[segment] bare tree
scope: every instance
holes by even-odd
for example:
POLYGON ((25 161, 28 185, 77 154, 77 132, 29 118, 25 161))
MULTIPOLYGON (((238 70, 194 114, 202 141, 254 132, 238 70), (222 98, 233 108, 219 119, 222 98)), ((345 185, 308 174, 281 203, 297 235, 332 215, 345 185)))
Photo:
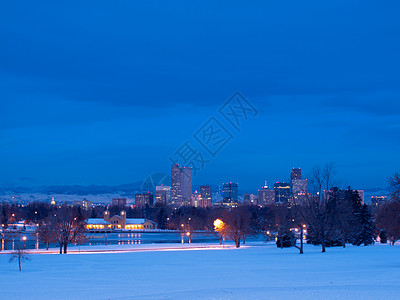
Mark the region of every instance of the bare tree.
POLYGON ((60 254, 67 254, 68 244, 76 242, 77 238, 84 232, 85 220, 84 222, 85 217, 80 213, 79 208, 78 209, 71 207, 64 206, 57 210, 54 214, 50 219, 50 223, 54 234, 55 241, 59 242, 60 250, 60 254))
POLYGON ((75 240, 74 241, 78 244, 79 248, 79 252, 80 252, 80 248, 81 244, 82 244, 88 241, 89 239, 85 233, 85 231, 81 230, 80 232, 79 230, 75 237, 75 240))
POLYGON ((14 262, 12 261, 17 260, 19 265, 19 271, 23 270, 22 269, 21 265, 22 261, 30 261, 31 259, 28 255, 26 251, 25 250, 21 248, 17 248, 16 250, 11 253, 11 256, 9 262, 14 262))
POLYGON ((376 222, 379 229, 383 229, 385 230, 390 241, 391 245, 394 245, 396 241, 400 239, 400 202, 396 201, 392 201, 387 203, 382 204, 378 209, 376 216, 376 222))
POLYGON ((244 208, 233 208, 230 210, 225 212, 223 216, 223 221, 226 225, 224 228, 224 235, 228 237, 234 241, 236 247, 239 248, 241 240, 246 235, 249 230, 249 219, 248 212, 245 211, 244 208))
POLYGON ((310 180, 311 187, 312 189, 311 194, 307 194, 305 203, 304 218, 307 222, 308 228, 308 234, 312 233, 321 246, 321 251, 326 253, 326 244, 328 239, 334 228, 335 223, 332 217, 333 215, 332 211, 334 208, 329 201, 329 195, 328 191, 330 190, 333 178, 336 172, 333 163, 328 163, 322 168, 318 166, 313 168, 310 180))
POLYGON ((39 226, 37 230, 38 237, 41 242, 46 244, 46 250, 50 249, 49 248, 49 244, 56 241, 55 240, 54 227, 52 227, 48 220, 47 223, 44 223, 39 226))
POLYGON ((400 201, 400 174, 396 172, 393 176, 389 178, 389 182, 391 191, 390 197, 391 195, 391 200, 398 201, 400 201))
POLYGON ((294 247, 295 247, 299 250, 299 254, 303 254, 304 252, 304 245, 303 241, 304 231, 306 228, 306 214, 305 210, 306 208, 302 205, 294 205, 291 207, 290 214, 293 224, 298 228, 299 232, 300 245, 295 244, 294 247))
POLYGON ((250 225, 250 219, 251 221, 249 207, 245 206, 240 206, 237 208, 235 208, 237 214, 239 215, 241 224, 241 229, 242 241, 243 245, 245 244, 246 240, 247 237, 253 234, 253 232, 250 225))

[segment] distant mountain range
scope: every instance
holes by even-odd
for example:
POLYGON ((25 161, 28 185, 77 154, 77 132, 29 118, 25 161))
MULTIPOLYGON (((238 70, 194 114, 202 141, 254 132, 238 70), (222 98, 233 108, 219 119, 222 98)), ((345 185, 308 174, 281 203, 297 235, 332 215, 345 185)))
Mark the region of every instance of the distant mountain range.
POLYGON ((109 194, 120 193, 129 194, 133 194, 141 191, 142 182, 137 182, 137 183, 117 185, 91 185, 87 186, 79 185, 62 185, 40 186, 33 187, 13 186, 0 186, 0 194, 10 194, 8 193, 17 194, 33 193, 38 194, 49 194, 82 195, 90 195, 109 194))

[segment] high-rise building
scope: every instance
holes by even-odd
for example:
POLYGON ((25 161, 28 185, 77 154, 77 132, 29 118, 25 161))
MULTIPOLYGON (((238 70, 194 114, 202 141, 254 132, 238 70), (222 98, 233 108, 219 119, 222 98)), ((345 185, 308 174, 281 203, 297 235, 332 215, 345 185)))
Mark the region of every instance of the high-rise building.
POLYGON ((293 202, 298 204, 301 203, 305 203, 307 196, 307 180, 305 179, 293 179, 292 182, 292 190, 293 202))
POLYGON ((169 186, 156 186, 156 203, 163 204, 163 205, 170 204, 171 200, 171 187, 169 186))
POLYGON ((73 206, 79 206, 83 208, 84 210, 88 210, 90 209, 92 205, 91 201, 90 201, 85 198, 81 201, 80 200, 76 201, 73 201, 73 206))
POLYGON ((253 194, 243 194, 243 204, 246 205, 256 205, 258 204, 257 200, 257 196, 253 194))
POLYGON ((126 205, 126 198, 112 198, 112 206, 117 206, 121 208, 125 207, 126 205))
POLYGON ((178 164, 174 164, 171 169, 171 204, 174 205, 179 206, 181 203, 183 196, 182 191, 183 181, 182 183, 183 177, 183 175, 181 169, 178 164))
POLYGON ((297 179, 301 179, 301 168, 293 168, 291 172, 291 179, 292 181, 297 179))
POLYGON ((266 184, 262 189, 258 190, 258 205, 264 206, 268 205, 275 204, 275 190, 270 189, 266 184))
POLYGON ((282 182, 278 182, 274 184, 275 196, 275 203, 280 204, 284 203, 288 203, 291 196, 291 191, 290 184, 288 183, 282 182))
POLYGON ((87 200, 86 198, 82 200, 82 206, 85 210, 89 210, 92 206, 92 202, 89 200, 87 200))
POLYGON ((236 183, 231 183, 233 182, 229 183, 223 183, 223 190, 222 194, 223 198, 223 203, 227 206, 232 206, 237 205, 238 201, 238 184, 236 183))
POLYGON ((174 164, 171 169, 171 204, 177 206, 186 206, 187 201, 191 202, 192 188, 192 168, 186 167, 181 168, 178 164, 174 164))
POLYGON ((212 205, 212 190, 210 186, 206 185, 204 186, 200 186, 200 191, 201 197, 203 202, 205 202, 205 207, 211 207, 212 205))
POLYGON ((203 207, 202 199, 201 194, 196 191, 192 194, 191 199, 191 206, 198 207, 203 207))
POLYGON ((135 205, 139 207, 143 207, 147 205, 152 206, 153 204, 153 194, 152 194, 148 192, 147 193, 143 193, 137 194, 135 196, 135 205))
POLYGON ((187 199, 191 199, 192 193, 192 168, 190 167, 182 167, 181 170, 182 170, 183 178, 183 187, 182 191, 183 195, 183 198, 187 199))

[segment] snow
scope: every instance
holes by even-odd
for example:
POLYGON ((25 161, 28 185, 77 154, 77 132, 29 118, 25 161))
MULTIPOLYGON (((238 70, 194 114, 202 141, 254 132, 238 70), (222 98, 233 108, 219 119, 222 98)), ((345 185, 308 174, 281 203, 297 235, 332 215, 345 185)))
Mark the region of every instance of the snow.
POLYGON ((299 255, 297 249, 279 249, 270 244, 255 243, 235 250, 231 243, 226 249, 216 244, 166 244, 113 246, 81 247, 84 253, 76 253, 77 247, 72 247, 73 255, 55 255, 31 254, 32 261, 23 263, 23 269, 20 273, 16 263, 8 263, 9 255, 0 251, 0 283, 2 299, 289 299, 342 299, 346 298, 361 299, 391 298, 396 299, 400 292, 400 246, 378 245, 363 247, 328 248, 326 253, 320 253, 320 247, 305 245, 305 254, 299 255), (105 253, 105 249, 126 251, 105 253), (100 252, 85 252, 90 249, 100 252))
POLYGON ((129 225, 135 224, 140 225, 144 223, 145 223, 146 220, 142 218, 127 218, 126 220, 126 224, 129 225))
POLYGON ((106 225, 110 224, 110 223, 106 221, 102 218, 89 218, 86 222, 88 225, 95 224, 95 225, 100 224, 106 225))

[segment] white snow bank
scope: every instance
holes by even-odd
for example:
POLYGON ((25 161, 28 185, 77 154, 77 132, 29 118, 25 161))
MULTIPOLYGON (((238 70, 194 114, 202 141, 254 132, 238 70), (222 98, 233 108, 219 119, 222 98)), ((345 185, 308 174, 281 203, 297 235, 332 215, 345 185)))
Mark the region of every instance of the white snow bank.
MULTIPOLYGON (((23 271, 19 273, 17 263, 8 263, 9 255, 0 255, 0 279, 2 299, 380 299, 384 298, 396 299, 400 293, 400 246, 379 245, 366 247, 329 248, 326 253, 320 253, 320 247, 306 245, 304 255, 299 255, 297 249, 279 249, 272 245, 255 245, 237 249, 230 248, 214 250, 170 251, 144 251, 120 253, 101 253, 94 255, 81 254, 67 255, 51 255, 31 254, 32 261, 23 263, 23 271)), ((173 244, 178 248, 189 245, 173 244)), ((150 245, 139 245, 145 247, 150 245)))

